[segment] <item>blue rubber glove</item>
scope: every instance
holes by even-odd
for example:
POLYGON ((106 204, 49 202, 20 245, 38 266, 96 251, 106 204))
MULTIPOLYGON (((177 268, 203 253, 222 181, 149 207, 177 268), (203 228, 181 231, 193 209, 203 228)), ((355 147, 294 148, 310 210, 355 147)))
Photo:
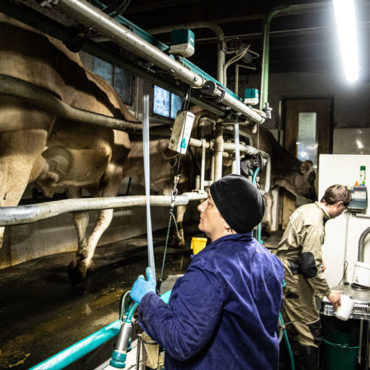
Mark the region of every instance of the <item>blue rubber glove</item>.
POLYGON ((146 267, 146 274, 147 280, 145 280, 144 276, 140 275, 134 283, 131 290, 130 295, 133 300, 139 304, 141 300, 147 293, 152 292, 156 293, 156 282, 152 271, 150 267, 146 267))

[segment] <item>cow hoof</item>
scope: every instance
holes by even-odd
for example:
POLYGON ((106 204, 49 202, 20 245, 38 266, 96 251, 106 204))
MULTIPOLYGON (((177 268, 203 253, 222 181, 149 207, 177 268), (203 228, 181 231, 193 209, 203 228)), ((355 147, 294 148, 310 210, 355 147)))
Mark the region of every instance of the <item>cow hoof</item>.
POLYGON ((87 273, 87 266, 85 261, 80 259, 81 258, 74 258, 70 263, 68 267, 68 274, 70 281, 74 284, 78 284, 84 281, 86 277, 87 273))
POLYGON ((173 248, 181 248, 185 247, 185 241, 184 239, 180 239, 177 235, 173 235, 171 239, 170 238, 169 246, 173 248))
POLYGON ((179 241, 178 239, 177 247, 180 248, 185 248, 186 246, 185 240, 184 239, 180 239, 179 241))

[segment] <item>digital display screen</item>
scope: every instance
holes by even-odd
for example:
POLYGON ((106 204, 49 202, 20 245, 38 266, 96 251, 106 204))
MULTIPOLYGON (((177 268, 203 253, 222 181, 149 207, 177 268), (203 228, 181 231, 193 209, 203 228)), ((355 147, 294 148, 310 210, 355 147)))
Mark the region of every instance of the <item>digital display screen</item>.
POLYGON ((171 116, 169 116, 173 119, 175 119, 178 111, 182 109, 182 99, 178 96, 174 94, 171 94, 171 116))
POLYGON ((153 113, 166 117, 170 117, 170 92, 157 86, 154 86, 153 110, 153 113))

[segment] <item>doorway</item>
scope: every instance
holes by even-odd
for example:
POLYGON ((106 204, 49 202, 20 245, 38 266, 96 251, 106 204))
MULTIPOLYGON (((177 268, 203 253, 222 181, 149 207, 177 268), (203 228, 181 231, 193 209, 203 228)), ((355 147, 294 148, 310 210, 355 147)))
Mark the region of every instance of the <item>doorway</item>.
POLYGON ((284 136, 284 146, 290 153, 302 161, 309 159, 312 160, 316 171, 318 167, 319 154, 328 154, 332 152, 332 138, 333 134, 332 123, 332 113, 333 99, 329 98, 307 99, 297 99, 289 98, 284 100, 285 121, 284 136))
MULTIPOLYGON (((311 160, 318 175, 319 155, 332 153, 333 137, 333 98, 329 97, 326 98, 286 98, 282 99, 284 131, 284 147, 294 156, 302 161, 311 160)), ((285 229, 291 214, 296 209, 296 199, 289 193, 283 191, 282 198, 283 212, 281 220, 283 230, 285 229)), ((316 179, 316 189, 318 189, 318 176, 316 179)))

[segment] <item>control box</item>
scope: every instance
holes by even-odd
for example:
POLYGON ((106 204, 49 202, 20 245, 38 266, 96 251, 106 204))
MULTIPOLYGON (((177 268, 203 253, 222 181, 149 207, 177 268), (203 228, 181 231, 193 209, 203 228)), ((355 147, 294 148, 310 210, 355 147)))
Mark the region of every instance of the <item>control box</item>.
POLYGON ((171 32, 170 43, 170 47, 169 52, 172 54, 179 55, 185 57, 191 57, 194 53, 195 46, 195 41, 194 33, 189 29, 178 29, 171 32))
POLYGON ((259 90, 254 88, 246 88, 244 91, 244 103, 248 105, 257 105, 259 102, 259 90))
POLYGON ((189 111, 179 111, 176 117, 173 127, 172 131, 169 145, 169 149, 173 150, 181 154, 185 154, 187 149, 193 125, 195 119, 195 115, 189 111))
POLYGON ((350 190, 352 196, 352 200, 350 203, 348 207, 348 211, 355 213, 365 212, 367 207, 367 187, 365 186, 352 186, 354 187, 347 186, 348 190, 350 190))

